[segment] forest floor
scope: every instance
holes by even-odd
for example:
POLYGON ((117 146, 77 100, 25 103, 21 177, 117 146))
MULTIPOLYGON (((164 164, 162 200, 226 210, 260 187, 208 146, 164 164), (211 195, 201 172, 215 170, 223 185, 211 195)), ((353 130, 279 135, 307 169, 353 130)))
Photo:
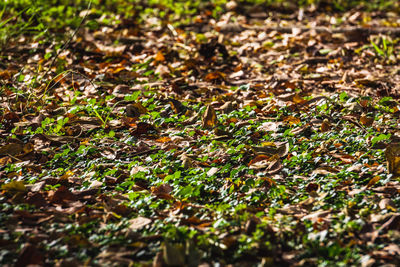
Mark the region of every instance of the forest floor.
POLYGON ((0 266, 24 266, 31 264, 51 266, 254 266, 400 266, 400 130, 400 18, 398 5, 381 10, 356 7, 340 12, 329 7, 311 6, 301 8, 288 5, 271 6, 238 4, 232 1, 222 5, 212 2, 191 8, 189 3, 167 7, 162 5, 105 7, 80 5, 37 9, 47 13, 42 16, 18 8, 4 9, 0 18, 0 185, 0 266))

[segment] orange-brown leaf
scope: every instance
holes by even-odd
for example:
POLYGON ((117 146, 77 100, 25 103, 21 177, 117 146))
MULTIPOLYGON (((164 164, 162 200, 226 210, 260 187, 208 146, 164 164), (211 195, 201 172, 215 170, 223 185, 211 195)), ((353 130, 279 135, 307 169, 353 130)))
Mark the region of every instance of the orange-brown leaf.
POLYGON ((203 113, 202 123, 204 128, 212 128, 216 126, 217 122, 217 118, 215 109, 210 105, 208 105, 206 110, 204 114, 203 113))

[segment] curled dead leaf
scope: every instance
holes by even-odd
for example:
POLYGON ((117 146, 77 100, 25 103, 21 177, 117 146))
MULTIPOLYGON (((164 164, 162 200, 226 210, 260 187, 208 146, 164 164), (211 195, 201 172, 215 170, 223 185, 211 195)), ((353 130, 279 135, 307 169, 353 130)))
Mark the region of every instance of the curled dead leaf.
POLYGON ((289 144, 288 142, 284 142, 284 143, 278 145, 276 151, 277 155, 282 158, 287 156, 287 155, 289 151, 289 144))
POLYGON ((392 200, 388 198, 385 198, 381 200, 378 205, 381 210, 388 209, 386 210, 390 210, 394 212, 396 211, 396 205, 392 200))
POLYGON ((44 262, 45 256, 43 252, 38 248, 34 245, 29 243, 26 243, 20 253, 14 266, 25 266, 32 265, 41 266, 44 262))
POLYGON ((300 95, 296 94, 295 93, 295 97, 294 95, 292 101, 296 104, 303 104, 303 103, 307 102, 307 101, 303 99, 300 95))
POLYGON ((283 167, 283 166, 280 160, 274 160, 276 161, 272 161, 268 166, 266 170, 269 175, 275 174, 279 172, 283 167))
POLYGON ((179 101, 171 98, 170 100, 169 98, 169 102, 175 114, 180 114, 185 112, 187 108, 179 101))

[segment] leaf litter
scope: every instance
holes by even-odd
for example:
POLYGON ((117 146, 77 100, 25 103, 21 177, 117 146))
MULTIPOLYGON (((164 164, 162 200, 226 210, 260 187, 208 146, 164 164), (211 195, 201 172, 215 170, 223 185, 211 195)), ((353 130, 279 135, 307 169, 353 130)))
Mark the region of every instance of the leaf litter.
POLYGON ((377 10, 365 11, 360 7, 341 11, 315 4, 304 7, 278 6, 248 5, 233 0, 221 6, 212 1, 196 8, 197 14, 177 16, 167 6, 146 4, 147 10, 131 9, 127 14, 102 12, 98 6, 90 10, 86 23, 63 49, 52 66, 49 60, 59 44, 27 33, 10 39, 8 46, 0 52, 4 60, 1 64, 0 149, 1 216, 0 221, 0 264, 7 266, 45 265, 140 266, 170 266, 257 265, 266 266, 399 265, 400 219, 399 211, 400 197, 400 139, 398 127, 400 73, 397 66, 400 59, 398 5, 389 12, 377 10))

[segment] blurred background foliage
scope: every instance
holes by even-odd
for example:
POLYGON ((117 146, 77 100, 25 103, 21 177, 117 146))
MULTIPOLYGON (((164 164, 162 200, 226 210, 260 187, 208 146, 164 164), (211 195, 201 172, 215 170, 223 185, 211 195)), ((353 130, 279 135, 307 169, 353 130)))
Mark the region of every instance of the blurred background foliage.
MULTIPOLYGON (((78 27, 88 8, 90 11, 85 26, 92 30, 96 30, 102 25, 118 25, 122 19, 129 19, 133 25, 138 25, 150 17, 156 17, 165 23, 172 23, 176 26, 189 24, 193 22, 197 14, 207 13, 209 17, 216 19, 226 11, 228 0, 149 0, 78 0, 74 1, 66 0, 6 0, 0 2, 0 48, 5 46, 11 39, 15 40, 18 36, 31 37, 40 42, 47 41, 53 38, 68 38, 64 33, 78 27)), ((295 9, 313 7, 314 11, 331 13, 344 12, 356 8, 365 11, 388 11, 400 14, 400 6, 399 1, 393 0, 277 0, 236 0, 237 9, 240 13, 256 6, 260 9, 289 13, 297 11, 295 9)))

